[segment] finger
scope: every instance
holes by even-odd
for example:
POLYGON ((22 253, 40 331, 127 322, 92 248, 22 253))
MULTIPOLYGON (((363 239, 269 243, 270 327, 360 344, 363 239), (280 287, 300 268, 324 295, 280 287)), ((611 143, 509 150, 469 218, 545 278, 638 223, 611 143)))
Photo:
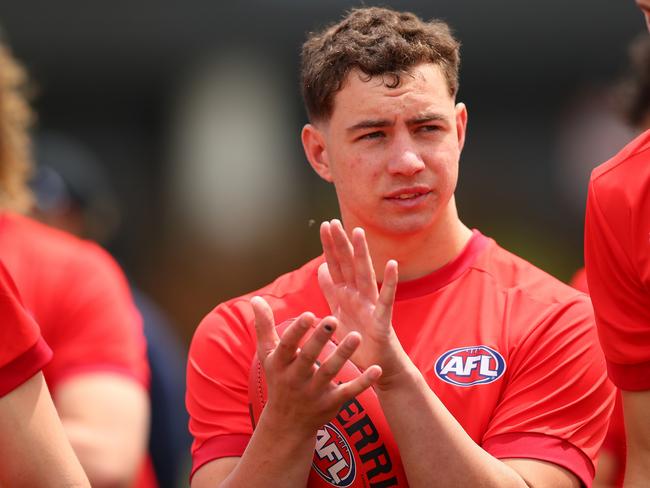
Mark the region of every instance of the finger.
POLYGON ((282 335, 277 346, 277 350, 276 354, 278 361, 284 364, 289 364, 296 358, 300 343, 305 336, 308 330, 313 327, 315 320, 314 314, 306 312, 301 315, 289 325, 282 335))
POLYGON ((314 366, 324 346, 330 339, 337 325, 336 319, 330 316, 325 318, 321 321, 307 340, 299 352, 296 359, 296 366, 298 374, 305 376, 313 374, 314 366))
MULTIPOLYGON (((330 229, 334 244, 335 253, 344 281, 345 285, 355 285, 354 254, 352 245, 340 221, 336 219, 331 221, 330 229)), ((341 283, 335 281, 336 285, 341 283)))
POLYGON ((386 265, 384 273, 384 278, 375 309, 374 314, 380 323, 386 324, 390 324, 392 318, 392 314, 398 280, 398 263, 394 260, 389 260, 386 265))
POLYGON ((323 361, 315 375, 314 380, 318 388, 331 382, 340 371, 346 362, 358 348, 361 342, 361 337, 359 333, 355 332, 351 332, 344 338, 333 352, 323 361))
POLYGON ((253 310, 256 335, 257 339, 257 352, 259 357, 262 362, 277 346, 279 342, 279 338, 276 331, 272 309, 266 301, 261 296, 253 296, 250 301, 253 310))
POLYGON ((325 259, 334 283, 342 283, 344 279, 336 254, 335 246, 331 232, 331 226, 329 222, 326 221, 321 224, 320 233, 321 242, 325 259))
POLYGON ((364 230, 361 228, 355 228, 352 233, 352 243, 354 251, 354 260, 356 284, 358 291, 366 298, 374 303, 377 299, 378 293, 376 278, 372 261, 368 248, 364 230))
POLYGON ((382 373, 381 368, 377 365, 372 365, 367 369, 358 377, 348 382, 341 384, 337 389, 335 394, 337 402, 344 403, 357 396, 371 386, 378 380, 382 373))
POLYGON ((338 306, 336 287, 333 281, 328 264, 322 263, 318 269, 318 281, 322 292, 330 308, 331 313, 336 313, 338 306))

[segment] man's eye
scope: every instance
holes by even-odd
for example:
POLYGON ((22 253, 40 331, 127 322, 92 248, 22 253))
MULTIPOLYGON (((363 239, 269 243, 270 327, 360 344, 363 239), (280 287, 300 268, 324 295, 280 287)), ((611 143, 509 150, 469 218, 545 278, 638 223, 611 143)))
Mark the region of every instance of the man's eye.
POLYGON ((433 132, 437 131, 441 129, 441 127, 437 125, 425 125, 418 127, 417 131, 418 130, 420 132, 433 132))
POLYGON ((365 139, 377 139, 383 137, 383 132, 379 131, 374 131, 363 135, 359 137, 360 140, 365 139))

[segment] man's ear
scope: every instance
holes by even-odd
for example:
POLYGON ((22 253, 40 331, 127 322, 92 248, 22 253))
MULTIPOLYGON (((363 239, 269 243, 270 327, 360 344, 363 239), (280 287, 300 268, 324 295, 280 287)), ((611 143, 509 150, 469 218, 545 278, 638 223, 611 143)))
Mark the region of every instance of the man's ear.
POLYGON ((456 127, 459 149, 462 151, 465 141, 467 126, 468 116, 467 109, 464 103, 458 103, 455 107, 456 123, 456 127))
POLYGON ((301 134, 301 138, 305 154, 310 164, 316 173, 324 180, 331 183, 332 179, 330 168, 330 164, 324 136, 321 130, 311 124, 306 124, 303 128, 301 134))

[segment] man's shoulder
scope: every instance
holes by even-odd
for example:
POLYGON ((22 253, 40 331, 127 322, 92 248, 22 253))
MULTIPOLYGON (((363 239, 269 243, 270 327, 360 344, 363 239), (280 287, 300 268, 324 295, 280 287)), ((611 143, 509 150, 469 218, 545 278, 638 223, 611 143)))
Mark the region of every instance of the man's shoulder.
POLYGON ((564 283, 525 259, 503 248, 493 240, 474 267, 484 273, 486 278, 492 281, 497 290, 510 296, 532 301, 543 307, 567 304, 572 302, 581 303, 589 308, 589 298, 582 292, 564 283))
POLYGON ((81 282, 84 290, 89 290, 97 284, 100 290, 114 286, 121 289, 127 286, 125 277, 120 267, 112 256, 100 246, 94 242, 81 239, 71 234, 48 226, 28 217, 10 213, 2 213, 0 217, 0 252, 7 267, 27 301, 29 293, 24 287, 38 289, 40 294, 47 288, 53 288, 64 294, 67 289, 81 282))
POLYGON ((13 252, 29 255, 30 259, 41 260, 56 260, 65 262, 70 261, 104 261, 108 258, 109 254, 94 242, 81 239, 69 233, 46 225, 26 216, 10 213, 2 214, 0 249, 7 250, 9 254, 13 252))
POLYGON ((590 185, 600 196, 619 191, 624 189, 628 193, 635 188, 642 186, 647 187, 650 183, 650 129, 639 135, 629 143, 614 156, 594 169, 591 174, 590 185))

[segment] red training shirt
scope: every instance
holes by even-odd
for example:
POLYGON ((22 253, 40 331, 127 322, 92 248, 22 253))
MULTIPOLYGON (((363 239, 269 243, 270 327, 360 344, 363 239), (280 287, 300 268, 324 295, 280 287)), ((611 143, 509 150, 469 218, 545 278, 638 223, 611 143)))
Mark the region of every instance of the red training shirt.
MULTIPOLYGON (((0 255, 15 282, 26 308, 40 327, 43 338, 54 352, 53 360, 43 368, 44 377, 53 396, 60 383, 79 374, 103 372, 115 373, 131 378, 147 390, 149 377, 145 340, 140 316, 133 302, 126 278, 114 259, 98 245, 44 225, 26 217, 4 211, 0 216, 0 255)), ((151 465, 145 462, 135 486, 141 488, 157 486, 151 465)))
POLYGON ((594 307, 600 340, 606 357, 609 375, 613 382, 623 390, 650 390, 650 131, 646 131, 630 143, 611 159, 594 170, 590 178, 585 225, 585 258, 589 288, 594 307))
MULTIPOLYGON (((571 470, 589 487, 594 473, 594 461, 604 437, 613 404, 613 388, 606 378, 605 364, 598 345, 589 298, 503 249, 475 230, 472 239, 453 261, 422 279, 398 283, 392 323, 403 347, 436 394, 476 443, 497 458, 532 458, 551 462, 571 470)), ((228 456, 241 456, 252 434, 248 408, 248 377, 256 346, 250 296, 261 295, 273 308, 277 324, 308 310, 321 317, 331 313, 317 283, 317 267, 324 261, 321 256, 260 290, 218 305, 198 326, 189 352, 187 405, 190 415, 190 430, 193 435, 193 472, 211 460, 228 456)))
POLYGON ((5 396, 40 371, 52 359, 52 352, 42 337, 38 326, 33 319, 24 309, 19 293, 11 277, 2 262, 0 264, 0 397, 5 396))
MULTIPOLYGON (((614 457, 616 464, 616 470, 613 477, 615 487, 623 487, 623 482, 626 463, 626 439, 622 401, 622 397, 619 390, 617 390, 615 405, 610 421, 607 433, 603 443, 602 450, 608 451, 610 455, 614 457)), ((578 290, 588 294, 588 287, 586 271, 584 267, 576 272, 571 280, 570 285, 578 290)))

